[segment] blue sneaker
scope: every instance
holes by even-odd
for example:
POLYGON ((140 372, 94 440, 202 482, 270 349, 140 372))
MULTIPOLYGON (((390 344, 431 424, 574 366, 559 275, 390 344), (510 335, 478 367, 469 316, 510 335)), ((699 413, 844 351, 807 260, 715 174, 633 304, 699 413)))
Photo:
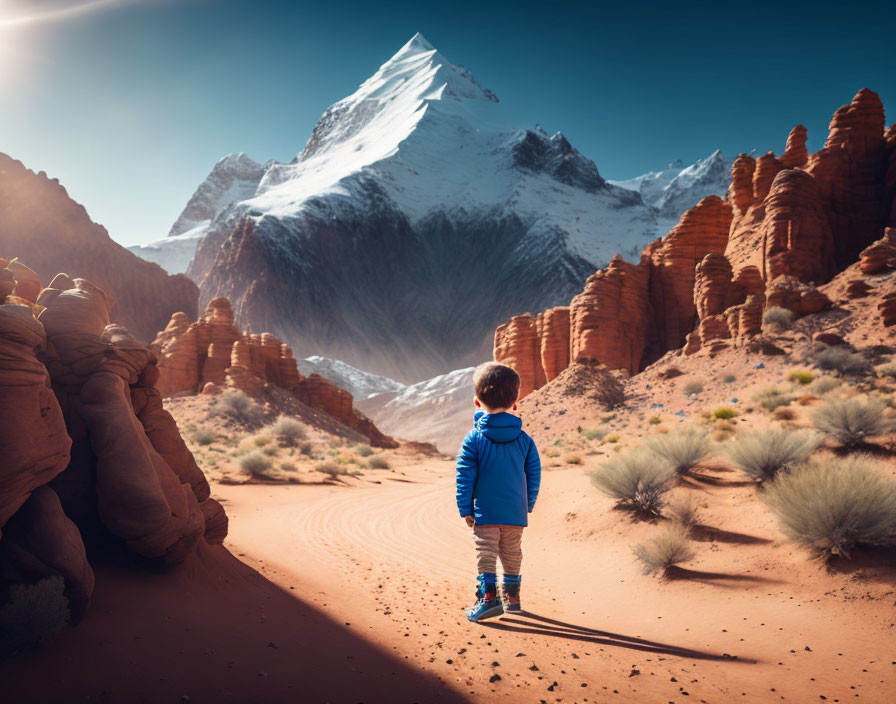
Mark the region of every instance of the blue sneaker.
POLYGON ((482 619, 491 618, 503 614, 504 610, 503 606, 497 595, 497 579, 495 573, 487 573, 478 575, 476 595, 477 599, 473 606, 464 609, 469 622, 477 622, 482 619))
POLYGON ((521 575, 509 575, 505 574, 503 582, 504 600, 504 610, 509 613, 517 612, 521 612, 520 591, 521 575))

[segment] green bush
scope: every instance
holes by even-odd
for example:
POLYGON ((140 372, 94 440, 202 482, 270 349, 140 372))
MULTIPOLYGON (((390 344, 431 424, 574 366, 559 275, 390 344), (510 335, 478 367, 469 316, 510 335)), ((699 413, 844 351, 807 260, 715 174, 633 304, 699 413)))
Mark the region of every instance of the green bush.
POLYGON ((230 389, 220 393, 210 408, 210 415, 215 416, 229 417, 246 425, 258 424, 263 416, 263 409, 242 391, 230 389))
POLYGON ((666 461, 647 449, 636 449, 616 456, 602 464, 591 476, 592 481, 597 488, 608 496, 617 500, 618 505, 646 514, 659 515, 664 504, 664 498, 675 472, 672 466, 666 461))
POLYGON ((686 530, 679 526, 673 525, 667 527, 655 537, 633 547, 633 551, 636 557, 641 564, 642 571, 646 574, 650 574, 667 571, 672 567, 693 558, 694 552, 686 530))
POLYGON ((345 466, 332 462, 326 462, 318 464, 315 468, 316 470, 327 475, 332 479, 335 479, 340 476, 347 474, 347 469, 345 466))
POLYGON ((781 406, 789 405, 794 400, 794 396, 779 388, 775 387, 771 387, 761 391, 754 396, 754 400, 763 408, 769 411, 773 411, 781 406))
POLYGON ((810 384, 816 377, 811 372, 799 370, 801 371, 792 371, 788 376, 788 380, 803 386, 810 384))
POLYGON ((830 399, 809 414, 814 427, 835 440, 845 447, 852 448, 860 445, 875 437, 883 435, 892 430, 892 422, 884 416, 885 404, 877 399, 856 397, 845 399, 830 399))
POLYGON ((193 442, 199 445, 210 445, 216 439, 217 435, 214 430, 204 427, 200 427, 192 433, 191 438, 193 442))
POLYGON ((305 425, 296 419, 288 416, 281 415, 276 420, 269 428, 270 432, 277 438, 280 443, 287 445, 296 445, 299 440, 305 439, 307 433, 305 425))
POLYGON ((45 578, 31 584, 10 584, 8 600, 0 609, 0 652, 10 654, 40 645, 65 627, 70 617, 68 600, 64 593, 65 585, 62 577, 55 576, 45 578))
POLYGON ((259 476, 270 476, 273 461, 259 450, 254 450, 239 457, 237 461, 242 470, 249 474, 259 476))
POLYGON ((687 383, 683 386, 683 393, 688 396, 695 396, 700 394, 704 389, 704 383, 698 380, 694 380, 687 383))
POLYGON ((374 452, 371 446, 363 445, 358 448, 357 452, 359 456, 363 457, 367 457, 371 456, 374 452))
POLYGON ((386 458, 382 457, 372 457, 368 462, 368 466, 372 469, 382 469, 380 470, 390 469, 390 464, 386 458))
POLYGON ((688 474, 692 469, 709 456, 711 452, 708 438, 704 432, 695 428, 688 428, 662 435, 653 435, 645 442, 645 448, 659 457, 671 466, 676 474, 681 475, 688 474))
POLYGON ((617 443, 619 442, 621 438, 620 437, 617 433, 613 433, 605 438, 606 442, 613 444, 617 443))
POLYGON ((738 412, 734 409, 729 407, 721 407, 716 409, 712 412, 712 416, 717 420, 729 420, 733 418, 738 416, 738 412))
POLYGON ((795 315, 791 310, 779 307, 771 307, 766 310, 763 316, 763 325, 771 327, 776 327, 783 330, 787 330, 791 328, 795 319, 795 315))
POLYGON ((856 545, 892 543, 896 538, 896 479, 881 472, 870 458, 862 455, 853 455, 848 457, 816 459, 778 477, 768 485, 763 497, 777 517, 782 530, 788 537, 822 558, 838 555, 848 558, 856 545))
POLYGON ((751 479, 759 482, 770 480, 782 469, 807 459, 820 445, 820 438, 810 430, 801 430, 795 431, 782 428, 775 428, 754 431, 746 433, 727 443, 725 447, 725 452, 736 467, 751 479))
POLYGON ((862 376, 869 374, 872 370, 872 366, 861 354, 854 352, 843 346, 827 346, 814 354, 813 362, 818 368, 831 371, 835 371, 843 375, 862 376))

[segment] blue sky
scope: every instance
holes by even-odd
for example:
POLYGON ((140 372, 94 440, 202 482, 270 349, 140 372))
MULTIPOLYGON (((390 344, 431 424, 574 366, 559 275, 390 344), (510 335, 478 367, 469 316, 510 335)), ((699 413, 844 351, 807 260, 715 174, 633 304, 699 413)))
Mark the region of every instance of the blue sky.
POLYGON ((351 92, 418 30, 453 62, 463 64, 500 97, 520 128, 539 122, 549 132, 560 130, 610 178, 627 178, 679 159, 690 162, 720 148, 729 156, 752 149, 781 151, 789 128, 800 121, 808 127, 811 150, 822 146, 831 113, 865 85, 881 94, 890 121, 896 120, 896 59, 891 32, 896 14, 892 3, 721 3, 690 6, 669 2, 638 3, 412 2, 290 2, 257 0, 0 0, 0 150, 58 179, 118 241, 128 244, 162 238, 194 190, 220 156, 242 150, 257 160, 288 160, 300 151, 323 109, 351 92))

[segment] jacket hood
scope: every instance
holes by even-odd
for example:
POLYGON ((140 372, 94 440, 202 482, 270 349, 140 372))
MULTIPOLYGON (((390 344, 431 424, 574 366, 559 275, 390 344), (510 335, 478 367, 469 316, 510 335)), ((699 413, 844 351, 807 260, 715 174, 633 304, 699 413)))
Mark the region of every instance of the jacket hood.
POLYGON ((522 431, 522 422, 520 417, 504 412, 490 415, 480 411, 474 415, 476 429, 489 440, 496 443, 507 443, 512 442, 518 438, 522 431))

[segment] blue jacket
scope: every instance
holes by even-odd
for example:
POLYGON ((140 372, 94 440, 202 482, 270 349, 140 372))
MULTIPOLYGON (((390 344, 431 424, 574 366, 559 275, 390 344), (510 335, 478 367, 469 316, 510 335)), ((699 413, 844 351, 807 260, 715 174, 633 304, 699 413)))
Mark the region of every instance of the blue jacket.
POLYGON ((487 414, 480 411, 475 414, 474 428, 465 436, 458 458, 456 472, 457 504, 461 517, 473 515, 476 525, 504 525, 527 526, 527 515, 534 507, 539 489, 541 473, 540 459, 534 442, 522 429, 522 419, 509 413, 487 414))

